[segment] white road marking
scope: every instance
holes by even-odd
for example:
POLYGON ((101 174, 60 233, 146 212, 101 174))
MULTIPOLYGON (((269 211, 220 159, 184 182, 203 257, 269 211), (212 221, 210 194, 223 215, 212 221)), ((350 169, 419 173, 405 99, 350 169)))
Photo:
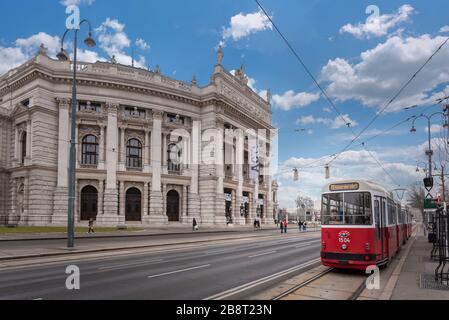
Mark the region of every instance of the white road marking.
POLYGON ((98 268, 98 270, 106 270, 119 269, 124 267, 141 265, 144 264, 155 262, 160 262, 164 260, 162 259, 151 259, 153 260, 142 261, 133 263, 129 263, 125 264, 117 265, 102 267, 98 268))
POLYGON ((42 298, 38 298, 34 299, 31 300, 35 301, 41 301, 44 299, 42 298))
POLYGON ((249 256, 247 257, 249 258, 253 258, 262 256, 278 252, 276 251, 269 251, 271 252, 267 252, 255 255, 249 256))
POLYGON ((263 278, 242 285, 228 290, 214 295, 206 298, 203 300, 222 300, 234 295, 265 283, 276 279, 284 276, 290 273, 296 272, 302 269, 320 262, 322 258, 316 258, 300 265, 291 268, 263 278))
POLYGON ((160 274, 152 275, 153 276, 148 276, 148 278, 154 278, 167 275, 184 272, 198 269, 210 267, 211 266, 209 263, 208 265, 204 265, 190 268, 174 271, 160 274))

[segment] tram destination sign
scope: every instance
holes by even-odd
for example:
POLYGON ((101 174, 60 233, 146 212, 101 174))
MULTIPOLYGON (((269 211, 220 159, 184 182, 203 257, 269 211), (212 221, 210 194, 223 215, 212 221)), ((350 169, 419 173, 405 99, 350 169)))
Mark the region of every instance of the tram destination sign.
POLYGON ((359 183, 344 183, 340 184, 332 184, 329 186, 329 190, 333 192, 338 191, 352 191, 359 190, 360 186, 359 183))

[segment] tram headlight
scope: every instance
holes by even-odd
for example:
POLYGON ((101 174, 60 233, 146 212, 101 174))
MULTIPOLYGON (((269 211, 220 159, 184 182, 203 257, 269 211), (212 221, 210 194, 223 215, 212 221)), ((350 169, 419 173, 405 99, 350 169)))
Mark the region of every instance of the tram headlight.
POLYGON ((342 250, 347 250, 348 248, 347 244, 342 244, 342 248, 341 246, 342 250))
POLYGON ((322 244, 322 248, 323 250, 326 249, 326 242, 323 241, 322 244))
POLYGON ((370 243, 366 243, 365 245, 365 249, 366 251, 370 251, 370 243))

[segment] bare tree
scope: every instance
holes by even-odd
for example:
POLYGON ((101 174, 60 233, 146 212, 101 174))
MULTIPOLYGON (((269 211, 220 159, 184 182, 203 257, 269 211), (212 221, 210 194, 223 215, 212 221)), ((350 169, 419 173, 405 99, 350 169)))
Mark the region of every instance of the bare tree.
POLYGON ((419 209, 422 214, 423 214, 424 206, 424 202, 426 195, 424 188, 419 186, 420 185, 414 185, 409 188, 408 193, 408 201, 407 201, 409 206, 416 209, 419 209))
POLYGON ((303 213, 303 217, 305 221, 306 219, 306 211, 309 210, 312 214, 314 210, 314 202, 310 197, 298 195, 297 199, 295 201, 298 211, 298 220, 299 218, 299 214, 302 209, 303 213))

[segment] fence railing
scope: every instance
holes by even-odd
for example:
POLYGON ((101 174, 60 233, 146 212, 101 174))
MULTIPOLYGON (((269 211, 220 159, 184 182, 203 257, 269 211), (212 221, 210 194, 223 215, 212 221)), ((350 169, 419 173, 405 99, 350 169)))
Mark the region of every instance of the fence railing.
POLYGON ((432 225, 432 229, 434 236, 433 241, 433 245, 431 253, 431 259, 438 262, 438 266, 435 270, 435 280, 443 284, 449 285, 449 270, 446 266, 449 261, 448 243, 449 237, 449 216, 447 210, 441 207, 437 209, 435 213, 431 219, 432 225))

